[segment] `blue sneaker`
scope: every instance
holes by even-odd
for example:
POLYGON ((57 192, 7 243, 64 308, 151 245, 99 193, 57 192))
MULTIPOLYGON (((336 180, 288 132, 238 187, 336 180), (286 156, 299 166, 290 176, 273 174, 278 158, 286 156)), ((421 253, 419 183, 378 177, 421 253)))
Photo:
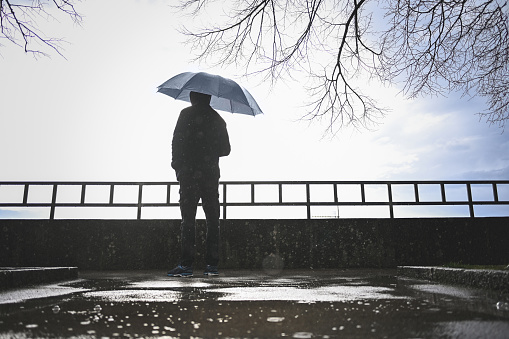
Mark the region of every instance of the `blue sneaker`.
POLYGON ((193 275, 193 270, 191 266, 186 266, 178 265, 178 266, 168 272, 167 275, 170 277, 192 277, 193 275))
POLYGON ((219 274, 217 266, 207 265, 205 271, 204 270, 204 275, 211 276, 218 276, 219 274))

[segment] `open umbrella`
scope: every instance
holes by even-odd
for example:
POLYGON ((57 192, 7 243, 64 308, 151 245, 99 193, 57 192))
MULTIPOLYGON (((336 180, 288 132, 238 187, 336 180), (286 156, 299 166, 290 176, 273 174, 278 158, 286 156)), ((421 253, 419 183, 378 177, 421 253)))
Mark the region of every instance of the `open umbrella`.
POLYGON ((204 72, 185 72, 175 76, 168 80, 158 87, 158 91, 179 100, 190 101, 189 94, 192 91, 208 94, 212 96, 210 105, 215 109, 233 113, 245 114, 254 116, 263 113, 253 97, 248 91, 234 81, 220 76, 211 74, 204 72))

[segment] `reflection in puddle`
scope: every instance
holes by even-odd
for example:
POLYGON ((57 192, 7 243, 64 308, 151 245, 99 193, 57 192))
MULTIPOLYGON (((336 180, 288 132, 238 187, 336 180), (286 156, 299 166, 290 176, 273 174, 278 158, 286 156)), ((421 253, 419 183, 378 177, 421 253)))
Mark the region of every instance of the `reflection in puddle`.
POLYGON ((61 296, 73 294, 73 293, 89 291, 89 289, 79 288, 64 286, 54 284, 52 285, 45 285, 34 287, 28 288, 16 289, 4 291, 0 291, 0 304, 9 304, 20 303, 28 300, 44 298, 61 296))
POLYGON ((175 302, 181 300, 181 293, 176 291, 162 290, 115 290, 111 291, 104 291, 88 292, 83 294, 83 298, 89 298, 105 300, 105 301, 120 302, 126 301, 133 302, 175 302))
POLYGON ((420 285, 412 285, 411 287, 420 291, 429 293, 447 295, 455 297, 464 298, 468 299, 474 297, 471 290, 464 288, 456 286, 439 285, 429 284, 422 284, 420 285))
POLYGON ((225 294, 217 299, 220 301, 287 301, 310 302, 321 302, 348 301, 368 299, 405 299, 406 297, 392 295, 393 290, 385 287, 361 286, 329 286, 317 288, 309 289, 290 287, 281 288, 277 287, 239 287, 215 289, 214 292, 225 294))
POLYGON ((151 280, 139 282, 135 282, 130 284, 133 288, 161 289, 168 288, 184 288, 188 287, 197 288, 206 288, 211 286, 210 284, 198 280, 192 279, 185 279, 187 280, 179 279, 175 279, 171 280, 167 279, 168 280, 151 280))
POLYGON ((267 320, 268 322, 272 322, 275 323, 284 321, 285 317, 268 317, 267 320))

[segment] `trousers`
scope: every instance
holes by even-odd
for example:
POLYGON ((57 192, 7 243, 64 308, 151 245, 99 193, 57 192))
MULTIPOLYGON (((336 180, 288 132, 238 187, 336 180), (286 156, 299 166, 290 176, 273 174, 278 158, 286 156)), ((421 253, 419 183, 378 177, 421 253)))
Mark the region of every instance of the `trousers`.
POLYGON ((181 223, 181 266, 193 266, 195 255, 196 223, 196 215, 198 203, 201 198, 206 220, 207 231, 206 236, 206 265, 218 266, 219 260, 220 232, 220 225, 219 221, 220 215, 219 195, 218 193, 219 177, 216 175, 204 175, 204 173, 199 171, 190 171, 190 174, 179 173, 180 193, 180 207, 182 220, 181 223))

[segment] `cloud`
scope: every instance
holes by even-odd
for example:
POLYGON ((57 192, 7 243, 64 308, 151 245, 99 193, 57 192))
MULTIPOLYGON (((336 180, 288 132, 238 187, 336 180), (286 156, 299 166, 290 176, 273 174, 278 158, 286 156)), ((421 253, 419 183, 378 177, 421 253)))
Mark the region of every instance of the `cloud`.
POLYGON ((408 159, 404 168, 402 164, 394 161, 387 161, 388 166, 383 176, 394 180, 413 179, 421 180, 430 179, 490 179, 489 174, 502 178, 506 173, 503 169, 509 166, 509 156, 507 152, 509 144, 509 135, 505 134, 499 129, 479 121, 475 113, 481 109, 483 103, 476 99, 466 102, 460 98, 454 96, 435 100, 419 99, 412 101, 405 101, 399 109, 389 115, 380 128, 371 139, 372 143, 378 145, 381 152, 389 157, 395 157, 399 159, 408 159))

